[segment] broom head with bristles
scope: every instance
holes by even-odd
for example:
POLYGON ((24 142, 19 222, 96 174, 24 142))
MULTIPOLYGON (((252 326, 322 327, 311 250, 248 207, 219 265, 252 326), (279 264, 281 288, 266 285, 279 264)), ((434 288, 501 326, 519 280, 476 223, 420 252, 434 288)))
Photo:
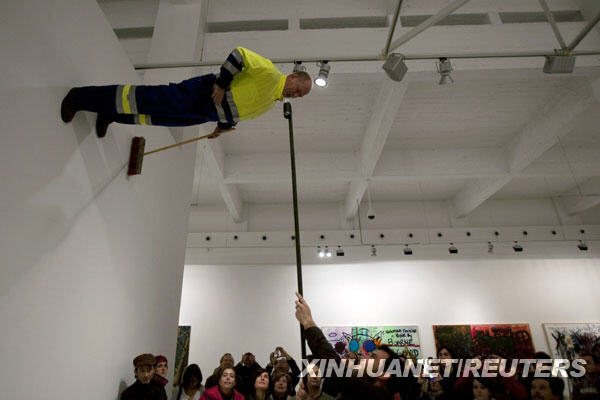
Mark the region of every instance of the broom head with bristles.
POLYGON ((144 137, 139 137, 135 136, 132 141, 129 161, 128 172, 129 176, 133 175, 137 175, 141 173, 143 159, 144 157, 145 141, 144 137))

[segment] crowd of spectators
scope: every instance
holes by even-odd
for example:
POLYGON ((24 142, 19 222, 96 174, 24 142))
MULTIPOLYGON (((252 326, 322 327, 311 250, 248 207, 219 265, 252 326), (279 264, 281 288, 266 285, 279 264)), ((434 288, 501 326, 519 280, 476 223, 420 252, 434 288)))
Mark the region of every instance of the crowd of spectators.
MULTIPOLYGON (((565 380, 559 377, 533 377, 533 371, 524 378, 523 373, 505 377, 456 376, 456 365, 443 361, 456 358, 450 347, 440 346, 437 351, 439 374, 427 374, 424 369, 418 376, 409 373, 402 376, 383 374, 379 376, 333 376, 324 378, 319 376, 307 376, 301 380, 298 364, 283 347, 278 347, 269 356, 270 363, 262 369, 252 352, 245 352, 237 365, 231 353, 226 353, 219 359, 219 364, 203 384, 203 375, 197 363, 186 366, 179 386, 173 389, 172 400, 310 400, 491 400, 564 400, 565 380)), ((143 354, 133 360, 136 381, 122 393, 121 400, 166 400, 165 384, 168 368, 167 359, 161 355, 143 354)), ((341 361, 338 353, 334 350, 312 318, 310 307, 301 296, 297 294, 296 317, 304 329, 305 338, 312 353, 308 358, 310 362, 311 358, 341 361)), ((600 399, 600 384, 598 362, 598 355, 583 353, 582 358, 586 360, 584 376, 568 381, 573 400, 585 400, 600 399)), ((400 363, 401 368, 406 368, 407 358, 398 355, 386 345, 381 345, 366 356, 373 370, 378 370, 382 362, 385 370, 395 360, 400 363)), ((498 360, 503 358, 497 355, 482 355, 473 358, 498 360)), ((539 352, 534 356, 538 359, 551 359, 548 354, 539 352)), ((343 358, 356 359, 361 358, 355 353, 347 352, 343 358)))

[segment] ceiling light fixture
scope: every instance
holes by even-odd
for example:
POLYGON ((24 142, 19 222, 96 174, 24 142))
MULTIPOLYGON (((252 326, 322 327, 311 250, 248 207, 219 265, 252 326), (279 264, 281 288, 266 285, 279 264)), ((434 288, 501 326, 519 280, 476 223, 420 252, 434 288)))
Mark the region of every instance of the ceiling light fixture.
POLYGON ((436 62, 438 72, 441 77, 439 83, 441 85, 446 85, 454 83, 454 79, 450 76, 454 69, 453 68, 450 60, 445 57, 441 57, 437 63, 436 62))
POLYGON ((325 246, 325 256, 328 258, 330 258, 332 255, 331 251, 329 250, 328 246, 325 246))
POLYGON ((377 250, 375 245, 371 245, 370 254, 372 256, 377 256, 377 250))
POLYGON ((458 252, 457 246, 456 248, 452 242, 451 242, 449 247, 448 250, 450 254, 457 254, 458 252))
POLYGON ((513 246, 513 250, 516 252, 523 252, 523 247, 517 242, 519 241, 515 241, 513 246))
POLYGON ((402 81, 408 70, 408 68, 404 61, 404 55, 397 53, 391 53, 388 57, 383 66, 384 70, 389 77, 391 79, 395 81, 402 81))
POLYGON ((371 198, 370 186, 369 183, 370 183, 368 180, 367 185, 367 189, 368 207, 367 218, 371 220, 373 220, 375 219, 375 215, 372 209, 371 198))
POLYGON ((316 64, 320 67, 320 68, 318 76, 316 77, 314 81, 317 86, 322 87, 326 87, 328 84, 328 78, 331 67, 326 60, 324 60, 316 64))
POLYGON ((487 242, 488 245, 487 252, 491 254, 494 253, 494 246, 491 242, 487 242))
POLYGON ((317 253, 319 258, 324 258, 325 256, 325 252, 319 245, 317 253))
POLYGON ((294 73, 301 72, 305 72, 306 70, 306 68, 303 64, 302 66, 302 61, 294 61, 294 65, 293 70, 294 73))

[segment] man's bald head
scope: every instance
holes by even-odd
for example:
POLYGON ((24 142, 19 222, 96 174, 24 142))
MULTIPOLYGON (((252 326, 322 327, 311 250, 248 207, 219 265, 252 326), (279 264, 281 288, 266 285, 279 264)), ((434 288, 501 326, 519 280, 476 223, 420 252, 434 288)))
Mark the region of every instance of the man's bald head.
POLYGON ((287 76, 286 79, 283 91, 283 96, 289 98, 303 97, 309 93, 312 87, 312 81, 309 74, 303 71, 295 72, 287 76))

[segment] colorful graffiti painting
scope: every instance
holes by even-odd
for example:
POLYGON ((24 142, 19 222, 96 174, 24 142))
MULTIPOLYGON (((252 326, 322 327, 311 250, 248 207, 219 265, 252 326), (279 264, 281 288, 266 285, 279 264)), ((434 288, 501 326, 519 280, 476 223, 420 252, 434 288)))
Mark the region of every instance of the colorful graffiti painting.
MULTIPOLYGON (((592 354, 600 358, 600 323, 543 323, 546 336, 551 352, 552 358, 566 359, 573 360, 579 358, 584 354, 592 354)), ((569 377, 567 389, 570 395, 573 394, 574 380, 569 377)))
POLYGON ((182 374, 188 363, 191 330, 191 326, 179 326, 178 329, 177 342, 175 364, 174 370, 173 387, 174 388, 180 384, 182 380, 182 374))
POLYGON ((483 325, 433 325, 436 348, 446 347, 450 349, 454 358, 467 358, 478 355, 498 355, 508 359, 521 358, 531 358, 535 352, 530 330, 529 324, 487 324, 483 325))
POLYGON ((417 326, 348 326, 344 327, 323 327, 322 329, 325 336, 340 357, 349 352, 357 353, 361 357, 365 356, 376 349, 379 345, 384 344, 388 345, 393 350, 400 355, 417 358, 421 358, 421 351, 418 328, 417 326))
POLYGON ((545 323, 543 324, 546 335, 553 357, 572 360, 579 357, 581 352, 585 352, 600 355, 600 323, 545 323))

